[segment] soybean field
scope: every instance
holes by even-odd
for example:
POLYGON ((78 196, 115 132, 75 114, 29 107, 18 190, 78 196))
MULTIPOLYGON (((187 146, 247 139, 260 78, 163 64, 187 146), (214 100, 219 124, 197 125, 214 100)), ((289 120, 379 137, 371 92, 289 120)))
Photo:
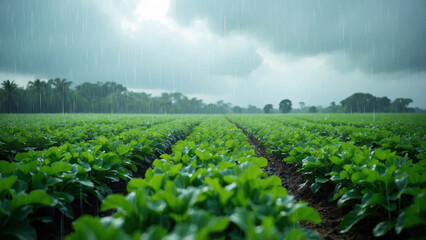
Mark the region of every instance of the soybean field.
POLYGON ((426 114, 284 114, 167 115, 115 114, 15 114, 0 116, 0 239, 9 239, 260 239, 421 239, 426 229, 426 114))

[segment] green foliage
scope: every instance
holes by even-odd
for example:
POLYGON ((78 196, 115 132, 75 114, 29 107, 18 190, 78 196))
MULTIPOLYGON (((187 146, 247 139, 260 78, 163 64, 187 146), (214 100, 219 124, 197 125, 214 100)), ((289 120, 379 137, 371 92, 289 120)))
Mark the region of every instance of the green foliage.
POLYGON ((411 229, 416 226, 426 226, 425 215, 421 212, 426 204, 421 204, 426 186, 426 161, 424 153, 425 133, 424 123, 419 122, 414 125, 408 125, 409 122, 398 122, 394 128, 395 119, 376 124, 369 127, 333 122, 313 120, 308 118, 302 120, 291 117, 284 118, 276 117, 274 119, 254 118, 249 119, 237 118, 236 121, 244 128, 259 139, 265 146, 269 147, 269 152, 283 157, 285 162, 296 164, 299 169, 311 181, 311 191, 316 192, 323 187, 329 194, 329 199, 337 201, 338 208, 344 205, 350 206, 353 210, 344 216, 340 225, 341 232, 346 232, 357 223, 367 218, 377 223, 372 234, 381 237, 393 229, 396 235, 405 229, 411 229), (393 132, 399 132, 401 135, 394 135, 393 132))
MULTIPOLYGON (((264 239, 301 238, 318 239, 319 235, 300 227, 297 223, 301 221, 320 223, 321 219, 318 213, 304 203, 295 203, 282 186, 279 178, 275 176, 269 177, 260 169, 268 164, 266 159, 256 157, 244 134, 232 124, 222 120, 214 119, 214 121, 205 121, 193 130, 192 134, 183 141, 179 141, 172 146, 173 153, 169 155, 165 154, 153 162, 153 167, 147 171, 144 179, 134 178, 127 185, 128 195, 115 194, 108 196, 102 203, 101 210, 117 210, 112 218, 122 224, 116 229, 125 233, 127 238, 142 238, 151 239, 155 237, 203 239, 228 237, 240 239, 264 239)), ((74 226, 75 233, 69 237, 90 235, 90 232, 79 218, 74 226)), ((98 218, 96 224, 106 226, 106 218, 98 218)))
MULTIPOLYGON (((289 195, 277 176, 269 176, 261 169, 267 165, 267 159, 258 158, 243 132, 222 117, 154 116, 101 116, 91 117, 78 115, 73 118, 34 116, 30 119, 25 115, 12 119, 6 117, 0 121, 0 238, 34 239, 37 232, 30 226, 33 221, 50 220, 37 215, 38 209, 47 207, 56 208, 69 218, 75 218, 71 206, 74 201, 85 200, 90 194, 102 201, 101 210, 114 213, 109 217, 82 216, 73 224, 75 231, 67 239, 142 239, 183 238, 204 239, 215 238, 250 239, 318 239, 319 235, 298 225, 302 221, 321 223, 319 214, 304 203, 298 203, 289 195), (112 194, 110 184, 119 181, 128 181, 126 194, 112 194), (144 178, 134 178, 137 164, 148 163, 153 165, 145 173, 144 178), (177 141, 191 130, 192 134, 182 141, 177 141), (173 145, 172 152, 166 155, 166 150, 173 145)), ((396 234, 409 231, 411 233, 426 226, 426 191, 425 117, 415 116, 375 115, 375 121, 364 115, 351 115, 352 120, 346 115, 313 115, 233 116, 233 120, 258 139, 272 153, 295 165, 308 179, 312 192, 324 191, 340 207, 344 206, 351 209, 340 223, 341 232, 347 231, 359 222, 367 219, 375 224, 372 235, 383 236, 392 231, 396 234)))
MULTIPOLYGON (((136 92, 130 91, 121 84, 114 82, 99 82, 95 83, 85 82, 71 88, 72 82, 65 79, 56 78, 45 81, 38 79, 33 81, 29 81, 26 88, 19 88, 14 81, 6 80, 2 82, 0 90, 0 113, 148 113, 152 114, 187 113, 227 113, 254 112, 249 106, 246 110, 236 106, 231 110, 231 104, 220 101, 213 103, 206 104, 201 99, 193 98, 189 98, 178 92, 170 93, 162 93, 161 96, 156 96, 143 92, 136 92)), ((255 107, 254 111, 260 110, 255 107)))
POLYGON ((3 111, 7 113, 13 113, 17 111, 16 106, 16 102, 18 86, 15 82, 16 81, 5 80, 1 83, 2 87, 1 96, 2 97, 1 102, 3 111))
POLYGON ((279 110, 283 113, 287 113, 291 111, 292 107, 292 103, 289 99, 286 99, 282 100, 279 104, 279 110))
POLYGON ((392 103, 389 98, 385 97, 376 97, 368 93, 355 93, 340 102, 345 113, 358 113, 381 112, 390 112, 401 113, 414 112, 414 108, 408 108, 408 105, 414 101, 409 98, 396 98, 392 103))
POLYGON ((266 104, 263 108, 264 113, 272 113, 273 107, 273 105, 271 104, 266 104))
POLYGON ((311 106, 311 108, 310 106, 308 110, 309 112, 310 113, 317 113, 318 111, 316 107, 315 106, 311 106))
MULTIPOLYGON (((52 147, 48 144, 40 147, 42 150, 38 151, 30 150, 26 152, 23 143, 28 147, 38 144, 37 139, 30 136, 30 130, 22 129, 18 131, 11 127, 3 127, 10 132, 15 133, 2 152, 14 152, 9 161, 0 160, 0 231, 4 236, 20 238, 35 238, 35 232, 29 223, 40 219, 49 220, 50 216, 39 216, 35 214, 40 207, 47 206, 57 209, 68 218, 75 218, 71 205, 76 199, 83 201, 90 195, 94 196, 100 201, 112 193, 110 186, 113 182, 126 181, 132 178, 133 172, 137 171, 136 165, 138 161, 150 161, 158 152, 163 152, 175 142, 189 131, 192 126, 196 123, 196 119, 189 121, 165 118, 155 122, 140 122, 136 119, 132 122, 118 121, 116 129, 112 126, 107 130, 101 128, 108 125, 103 122, 80 121, 70 123, 74 131, 91 132, 96 134, 92 139, 72 138, 66 138, 61 145, 52 147), (151 129, 146 127, 152 125, 151 129)), ((58 132, 53 124, 40 131, 54 132, 58 132)), ((3 143, 9 140, 6 136, 1 136, 6 139, 3 143)), ((49 136, 50 140, 58 136, 49 136)), ((29 124, 28 129, 34 129, 29 124)))

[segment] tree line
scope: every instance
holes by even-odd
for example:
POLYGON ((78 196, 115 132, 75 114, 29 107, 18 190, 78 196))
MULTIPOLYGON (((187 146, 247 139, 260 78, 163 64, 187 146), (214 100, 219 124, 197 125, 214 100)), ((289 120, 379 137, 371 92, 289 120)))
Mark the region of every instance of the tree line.
MULTIPOLYGON (((299 102, 300 109, 292 109, 292 102, 288 99, 282 100, 279 104, 278 110, 282 113, 294 112, 311 113, 323 112, 330 113, 370 113, 374 112, 383 113, 404 113, 425 112, 425 110, 417 108, 413 108, 407 107, 414 101, 409 98, 396 98, 393 102, 387 97, 377 97, 367 93, 354 93, 354 94, 340 101, 340 105, 335 103, 333 100, 328 107, 324 108, 320 106, 306 106, 304 102, 299 102)), ((274 113, 273 104, 266 104, 263 109, 264 113, 274 113)))
POLYGON ((236 106, 232 107, 230 103, 219 101, 215 103, 204 103, 201 99, 193 98, 189 98, 178 92, 170 93, 162 93, 161 96, 155 96, 142 92, 137 92, 129 91, 121 84, 113 82, 101 82, 93 83, 85 82, 72 88, 72 82, 65 79, 56 78, 45 81, 38 79, 33 81, 29 81, 26 87, 19 87, 14 81, 6 80, 1 83, 0 96, 1 100, 0 105, 0 113, 145 113, 158 114, 162 113, 166 114, 177 113, 227 113, 231 112, 240 113, 260 113, 263 111, 252 104, 245 108, 236 106))
POLYGON ((206 104, 200 99, 188 97, 178 92, 170 93, 162 93, 160 97, 142 92, 129 91, 121 84, 113 82, 101 82, 93 83, 85 82, 72 88, 72 82, 65 79, 56 78, 45 81, 38 79, 28 82, 27 87, 19 87, 14 81, 6 80, 1 83, 0 96, 0 113, 150 113, 154 114, 195 113, 272 113, 306 112, 313 113, 319 112, 338 113, 358 113, 381 112, 407 113, 422 111, 407 106, 414 101, 409 98, 398 98, 393 101, 386 97, 376 97, 368 93, 356 93, 343 100, 338 104, 331 102, 330 106, 323 108, 319 106, 305 106, 305 102, 299 102, 300 109, 293 109, 291 100, 285 99, 278 104, 278 109, 274 109, 272 104, 267 104, 263 107, 263 111, 255 106, 249 104, 247 108, 232 105, 223 101, 206 104))
POLYGON ((413 100, 409 98, 396 98, 393 102, 387 97, 376 97, 371 94, 367 93, 356 93, 341 101, 342 111, 348 113, 354 112, 359 113, 383 112, 406 113, 415 112, 414 108, 408 107, 409 103, 413 103, 413 100))

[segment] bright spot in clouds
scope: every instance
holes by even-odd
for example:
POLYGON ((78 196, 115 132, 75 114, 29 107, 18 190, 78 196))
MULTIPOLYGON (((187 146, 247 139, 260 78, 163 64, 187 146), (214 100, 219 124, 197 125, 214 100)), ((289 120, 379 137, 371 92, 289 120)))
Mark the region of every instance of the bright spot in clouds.
POLYGON ((121 28, 125 31, 132 33, 132 32, 136 32, 138 29, 138 25, 135 23, 131 21, 130 21, 126 18, 124 18, 121 22, 121 28))
POLYGON ((140 20, 149 20, 163 22, 166 20, 166 15, 169 8, 170 2, 170 0, 142 0, 144 1, 140 2, 136 10, 136 14, 140 17, 140 20))

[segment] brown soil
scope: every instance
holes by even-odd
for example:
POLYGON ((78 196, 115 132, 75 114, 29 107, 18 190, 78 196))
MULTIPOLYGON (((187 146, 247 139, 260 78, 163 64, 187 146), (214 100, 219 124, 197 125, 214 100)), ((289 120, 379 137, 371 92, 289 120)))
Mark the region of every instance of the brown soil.
POLYGON ((319 224, 314 224, 307 222, 301 222, 300 224, 307 228, 318 232, 323 239, 335 240, 336 239, 348 239, 355 240, 374 239, 371 233, 373 225, 366 223, 361 223, 356 225, 349 231, 345 233, 339 233, 339 225, 343 217, 350 209, 344 208, 342 209, 338 208, 335 202, 329 202, 325 191, 321 191, 321 188, 315 195, 310 189, 310 183, 306 184, 306 180, 303 174, 299 173, 294 165, 287 164, 280 158, 274 155, 267 153, 267 149, 253 136, 249 134, 236 123, 233 123, 247 135, 249 142, 253 147, 258 157, 263 157, 268 160, 268 164, 263 170, 269 175, 275 175, 281 178, 282 184, 287 190, 290 195, 294 196, 295 200, 306 202, 309 206, 314 208, 320 215, 323 221, 319 224))

